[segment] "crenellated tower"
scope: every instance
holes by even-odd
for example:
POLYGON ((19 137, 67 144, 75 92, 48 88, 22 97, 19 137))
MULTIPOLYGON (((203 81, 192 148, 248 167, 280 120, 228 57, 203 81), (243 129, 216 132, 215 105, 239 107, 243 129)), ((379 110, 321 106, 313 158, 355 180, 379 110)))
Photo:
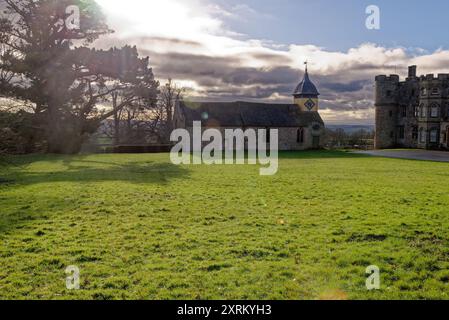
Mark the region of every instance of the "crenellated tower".
POLYGON ((395 147, 396 143, 396 126, 398 114, 398 98, 400 79, 398 75, 392 75, 388 76, 384 75, 380 75, 375 78, 375 113, 376 123, 375 146, 376 149, 382 149, 395 147))

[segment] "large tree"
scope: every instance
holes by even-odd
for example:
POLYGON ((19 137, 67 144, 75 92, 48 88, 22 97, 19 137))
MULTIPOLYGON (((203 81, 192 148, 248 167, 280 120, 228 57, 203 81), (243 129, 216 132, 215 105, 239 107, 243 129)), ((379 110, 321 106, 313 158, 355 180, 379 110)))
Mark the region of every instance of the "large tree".
POLYGON ((6 4, 6 11, 0 22, 0 95, 12 99, 33 105, 35 129, 42 134, 48 146, 48 151, 55 153, 75 153, 79 151, 83 141, 99 127, 100 123, 120 110, 137 102, 152 106, 156 100, 158 84, 155 80, 147 58, 140 58, 136 47, 113 48, 107 51, 94 49, 90 46, 98 37, 110 33, 100 10, 94 0, 3 0, 6 4), (119 104, 112 105, 110 98, 114 92, 120 92, 122 98, 119 104), (79 12, 79 25, 77 18, 73 18, 74 11, 67 8, 76 8, 79 12))

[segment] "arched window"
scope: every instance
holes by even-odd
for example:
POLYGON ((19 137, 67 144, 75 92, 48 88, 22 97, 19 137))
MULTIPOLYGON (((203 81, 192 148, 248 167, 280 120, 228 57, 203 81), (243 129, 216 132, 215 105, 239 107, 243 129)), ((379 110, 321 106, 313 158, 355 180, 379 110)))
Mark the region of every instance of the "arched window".
POLYGON ((417 141, 418 139, 418 135, 419 135, 418 131, 418 127, 417 126, 413 126, 412 131, 412 137, 413 141, 417 141))
POLYGON ((432 118, 436 118, 439 117, 439 105, 437 104, 433 104, 430 109, 430 115, 432 118))
POLYGON ((420 117, 424 118, 425 116, 426 118, 426 109, 424 105, 422 103, 420 106, 420 117))
POLYGON ((421 127, 420 132, 420 142, 422 143, 426 143, 426 132, 423 127, 422 129, 421 127))
POLYGON ((297 143, 304 143, 304 128, 299 128, 297 131, 297 143))
POLYGON ((432 130, 431 128, 430 135, 430 143, 438 143, 438 129, 434 128, 432 130))

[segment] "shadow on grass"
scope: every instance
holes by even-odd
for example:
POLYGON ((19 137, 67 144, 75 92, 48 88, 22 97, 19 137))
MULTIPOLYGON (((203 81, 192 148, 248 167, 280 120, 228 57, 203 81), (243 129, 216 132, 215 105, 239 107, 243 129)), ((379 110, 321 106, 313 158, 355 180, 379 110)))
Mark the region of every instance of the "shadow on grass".
MULTIPOLYGON (((143 159, 127 162, 121 162, 116 159, 127 160, 126 156, 122 158, 113 156, 103 159, 96 159, 89 155, 79 156, 37 155, 31 155, 16 157, 10 157, 0 168, 0 186, 9 186, 13 181, 15 185, 25 185, 55 182, 79 182, 83 183, 113 181, 121 181, 140 184, 150 183, 157 184, 166 184, 173 180, 180 179, 186 179, 190 178, 190 172, 186 167, 174 165, 169 162, 167 153, 167 160, 155 161, 147 161, 143 159), (37 169, 29 166, 42 161, 42 166, 37 169)), ((345 158, 369 158, 369 155, 357 154, 345 151, 323 151, 279 152, 280 159, 322 159, 345 158)))
POLYGON ((0 212, 0 233, 6 232, 31 225, 36 221, 51 219, 52 216, 64 208, 67 204, 62 195, 52 195, 51 189, 60 187, 52 183, 75 183, 80 185, 101 182, 122 182, 134 184, 146 184, 165 185, 177 180, 189 178, 190 172, 187 168, 174 165, 169 162, 146 161, 141 159, 135 161, 118 163, 114 157, 103 160, 91 159, 87 156, 56 156, 46 155, 37 156, 12 157, 7 165, 0 167, 0 201, 15 198, 17 202, 10 206, 8 211, 0 212), (47 184, 42 195, 51 205, 44 210, 36 210, 27 202, 20 190, 21 187, 41 184, 47 184))
POLYGON ((321 159, 344 158, 370 158, 370 155, 358 154, 354 153, 350 151, 341 150, 334 150, 330 151, 326 150, 319 150, 315 151, 303 151, 281 152, 279 154, 280 159, 321 159))
POLYGON ((13 181, 15 185, 25 185, 56 182, 77 182, 84 183, 95 182, 120 181, 141 184, 167 184, 172 180, 189 178, 189 170, 181 166, 174 165, 169 162, 141 161, 120 163, 111 161, 99 161, 87 159, 90 156, 55 156, 47 155, 45 156, 26 156, 15 159, 7 165, 6 170, 4 166, 2 177, 9 184, 13 181), (41 161, 49 164, 40 171, 29 167, 29 165, 41 161), (52 172, 52 165, 56 168, 52 172))

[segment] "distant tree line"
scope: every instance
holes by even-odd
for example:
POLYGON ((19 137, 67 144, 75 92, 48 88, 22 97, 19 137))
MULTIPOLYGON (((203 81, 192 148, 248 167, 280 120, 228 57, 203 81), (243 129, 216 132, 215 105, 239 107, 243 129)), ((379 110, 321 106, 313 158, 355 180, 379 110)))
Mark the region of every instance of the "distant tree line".
POLYGON ((113 137, 115 144, 126 143, 142 133, 156 135, 161 142, 166 141, 167 133, 171 126, 174 102, 183 92, 170 81, 165 87, 159 88, 159 82, 155 80, 148 57, 140 57, 136 47, 127 46, 105 50, 97 50, 91 47, 98 38, 112 32, 107 25, 99 7, 94 0, 4 0, 6 8, 0 15, 0 152, 42 152, 70 154, 79 152, 84 142, 97 131, 107 119, 112 119, 113 137), (81 20, 78 29, 64 23, 69 17, 66 8, 73 5, 79 8, 81 20))
POLYGON ((353 132, 346 132, 343 128, 338 128, 334 130, 326 129, 325 138, 327 148, 336 149, 352 148, 361 149, 370 149, 374 147, 374 131, 370 130, 361 129, 353 132))

